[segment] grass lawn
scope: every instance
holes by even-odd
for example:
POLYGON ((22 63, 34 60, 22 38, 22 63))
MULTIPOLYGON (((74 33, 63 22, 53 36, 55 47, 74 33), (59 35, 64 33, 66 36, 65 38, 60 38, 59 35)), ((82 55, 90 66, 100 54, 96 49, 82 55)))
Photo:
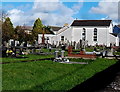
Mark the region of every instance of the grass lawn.
POLYGON ((105 69, 113 64, 114 64, 118 61, 114 60, 101 59, 91 60, 84 60, 82 61, 82 59, 77 60, 73 59, 73 61, 79 61, 89 62, 89 64, 88 65, 72 64, 65 64, 49 61, 41 61, 31 62, 27 62, 4 64, 2 66, 2 76, 3 90, 49 90, 65 90, 65 91, 69 90, 78 84, 79 84, 96 74, 96 73, 101 71, 105 69))
MULTIPOLYGON (((31 54, 27 55, 23 55, 29 58, 14 58, 6 57, 2 58, 2 62, 14 62, 28 60, 33 60, 37 59, 50 58, 55 57, 52 55, 34 55, 31 54)), ((0 59, 1 59, 1 58, 0 57, 0 59)))
POLYGON ((114 52, 114 55, 120 55, 120 52, 114 52))

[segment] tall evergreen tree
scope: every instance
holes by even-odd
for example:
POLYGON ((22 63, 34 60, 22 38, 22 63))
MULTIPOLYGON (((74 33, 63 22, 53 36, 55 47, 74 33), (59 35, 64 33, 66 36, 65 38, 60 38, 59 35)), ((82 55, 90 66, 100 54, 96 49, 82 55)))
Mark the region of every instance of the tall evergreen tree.
POLYGON ((7 41, 7 43, 9 39, 14 39, 14 28, 12 23, 9 17, 8 16, 5 20, 5 21, 2 25, 2 39, 3 41, 7 41))
POLYGON ((39 17, 38 20, 37 18, 34 24, 32 33, 36 41, 38 37, 38 34, 43 32, 43 28, 42 30, 43 26, 42 22, 39 17))

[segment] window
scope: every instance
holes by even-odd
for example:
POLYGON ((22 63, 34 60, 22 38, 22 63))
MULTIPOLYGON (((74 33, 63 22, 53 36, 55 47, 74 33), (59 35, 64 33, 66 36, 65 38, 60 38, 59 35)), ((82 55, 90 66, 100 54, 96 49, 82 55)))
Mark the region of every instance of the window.
POLYGON ((97 41, 97 28, 94 28, 94 33, 93 40, 96 41, 97 41))
POLYGON ((64 36, 61 36, 61 41, 64 41, 64 36))
POLYGON ((47 37, 47 40, 49 40, 49 37, 47 37))
POLYGON ((86 36, 86 30, 87 29, 83 28, 82 35, 82 40, 84 40, 85 42, 86 36))

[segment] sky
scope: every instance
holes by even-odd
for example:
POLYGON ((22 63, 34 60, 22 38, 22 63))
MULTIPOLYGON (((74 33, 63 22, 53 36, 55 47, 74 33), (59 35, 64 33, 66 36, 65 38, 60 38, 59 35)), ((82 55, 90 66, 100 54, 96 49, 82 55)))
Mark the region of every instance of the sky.
POLYGON ((39 17, 44 25, 57 26, 62 26, 66 23, 71 24, 75 19, 82 20, 100 20, 109 19, 113 20, 113 23, 114 25, 118 23, 118 2, 112 2, 114 1, 109 2, 108 1, 109 0, 102 0, 95 2, 89 2, 84 0, 73 2, 61 2, 58 0, 55 2, 53 1, 49 2, 49 0, 44 0, 44 2, 38 0, 34 0, 29 2, 22 2, 19 0, 18 1, 20 2, 15 2, 10 1, 2 2, 2 10, 6 12, 11 19, 11 20, 14 25, 14 26, 21 25, 26 25, 33 26, 34 22, 39 17))

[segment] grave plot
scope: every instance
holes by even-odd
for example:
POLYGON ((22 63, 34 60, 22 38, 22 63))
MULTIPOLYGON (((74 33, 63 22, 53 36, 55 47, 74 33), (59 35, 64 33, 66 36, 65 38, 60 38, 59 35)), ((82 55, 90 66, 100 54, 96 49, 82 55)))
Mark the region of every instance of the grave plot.
POLYGON ((68 48, 68 58, 83 58, 87 59, 85 58, 90 59, 95 59, 97 57, 95 53, 87 54, 86 55, 85 51, 81 50, 80 53, 74 54, 72 52, 72 47, 70 45, 68 48))

